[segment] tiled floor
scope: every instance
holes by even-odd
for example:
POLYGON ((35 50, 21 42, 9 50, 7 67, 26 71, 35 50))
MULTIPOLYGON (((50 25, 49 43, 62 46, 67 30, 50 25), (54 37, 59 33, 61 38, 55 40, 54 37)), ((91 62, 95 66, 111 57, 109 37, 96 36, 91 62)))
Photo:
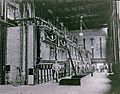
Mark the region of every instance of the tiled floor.
POLYGON ((80 86, 66 86, 58 85, 57 83, 53 83, 51 82, 43 84, 32 86, 24 86, 26 85, 20 86, 16 86, 18 87, 8 85, 4 85, 2 86, 1 84, 0 89, 0 94, 106 94, 106 92, 108 92, 111 88, 110 81, 107 77, 105 73, 99 73, 95 72, 93 77, 89 76, 86 78, 84 83, 80 86))

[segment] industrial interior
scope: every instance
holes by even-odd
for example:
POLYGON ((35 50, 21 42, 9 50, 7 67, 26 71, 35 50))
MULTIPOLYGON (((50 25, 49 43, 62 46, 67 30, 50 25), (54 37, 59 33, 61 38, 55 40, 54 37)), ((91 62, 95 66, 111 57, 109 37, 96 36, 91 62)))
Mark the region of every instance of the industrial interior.
POLYGON ((120 1, 118 0, 0 0, 0 85, 2 94, 53 94, 52 90, 57 94, 120 94, 119 88, 120 88, 119 82, 120 74, 120 61, 119 44, 120 46, 119 36, 120 36, 119 32, 120 6, 119 7, 120 1), (53 68, 54 64, 58 64, 58 69, 54 74, 53 68), (22 87, 27 86, 29 87, 24 90, 22 92, 22 87), (15 89, 11 90, 8 88, 14 88, 17 86, 18 90, 15 89), (108 81, 103 83, 97 81, 108 81), (96 80, 101 78, 103 80, 96 80), (90 84, 95 82, 95 84, 90 84), (96 91, 93 93, 94 89, 96 91), (43 86, 46 84, 46 87, 43 86), (80 87, 73 87, 78 86, 80 87), (85 90, 83 89, 88 88, 85 90))

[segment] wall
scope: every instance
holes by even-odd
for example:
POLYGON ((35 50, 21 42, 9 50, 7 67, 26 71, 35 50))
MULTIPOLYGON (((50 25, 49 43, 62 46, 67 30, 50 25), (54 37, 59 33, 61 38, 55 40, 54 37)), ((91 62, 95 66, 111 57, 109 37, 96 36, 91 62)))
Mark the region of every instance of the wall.
POLYGON ((78 37, 78 44, 83 46, 83 39, 85 39, 85 44, 86 50, 89 50, 92 54, 92 50, 91 46, 92 48, 91 39, 92 37, 94 39, 93 43, 94 53, 94 58, 106 58, 106 36, 107 38, 106 32, 102 29, 99 30, 95 29, 93 30, 91 30, 87 31, 83 30, 83 36, 82 37, 78 35, 80 34, 77 34, 80 32, 78 30, 74 31, 71 31, 71 32, 73 35, 78 37), (100 37, 101 39, 101 53, 100 50, 100 37))
POLYGON ((13 81, 17 81, 16 80, 17 75, 19 75, 20 59, 20 28, 18 27, 10 27, 12 28, 8 28, 7 31, 7 64, 5 65, 10 65, 10 73, 9 78, 10 76, 10 81, 15 82, 13 81))

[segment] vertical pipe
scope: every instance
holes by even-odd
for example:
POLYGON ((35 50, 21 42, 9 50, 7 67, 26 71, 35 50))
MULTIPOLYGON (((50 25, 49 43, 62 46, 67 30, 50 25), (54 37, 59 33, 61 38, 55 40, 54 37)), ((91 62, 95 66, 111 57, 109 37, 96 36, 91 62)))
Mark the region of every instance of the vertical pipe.
POLYGON ((28 83, 28 60, 27 62, 28 56, 27 57, 28 52, 27 48, 28 44, 27 46, 28 42, 28 38, 27 33, 28 29, 26 25, 25 26, 25 85, 29 84, 28 83))
MULTIPOLYGON (((20 79, 22 77, 23 65, 23 29, 24 28, 20 27, 20 79)), ((20 84, 22 84, 21 81, 20 84)))

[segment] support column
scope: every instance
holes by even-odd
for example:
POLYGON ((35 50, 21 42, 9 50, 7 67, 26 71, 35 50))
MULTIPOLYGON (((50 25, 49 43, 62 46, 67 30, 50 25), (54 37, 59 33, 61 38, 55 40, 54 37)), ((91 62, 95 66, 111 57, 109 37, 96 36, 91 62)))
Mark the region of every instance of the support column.
POLYGON ((37 33, 37 60, 36 64, 37 72, 37 84, 39 84, 39 69, 40 57, 40 27, 38 26, 36 27, 37 33))
POLYGON ((0 31, 1 29, 0 34, 0 84, 3 84, 1 85, 5 84, 5 66, 6 52, 6 27, 5 27, 2 25, 1 24, 0 31))
MULTIPOLYGON (((6 58, 6 26, 5 26, 2 24, 0 24, 0 28, 1 32, 0 30, 1 35, 0 39, 1 37, 0 42, 0 46, 1 44, 0 51, 1 49, 0 56, 0 62, 1 60, 0 65, 0 70, 1 68, 0 72, 1 71, 0 77, 1 75, 0 80, 0 84, 3 84, 1 85, 5 84, 5 64, 6 60, 5 62, 6 58)), ((7 17, 6 12, 6 4, 5 0, 2 0, 1 4, 2 2, 1 7, 1 15, 3 20, 6 21, 6 15, 7 17)))

